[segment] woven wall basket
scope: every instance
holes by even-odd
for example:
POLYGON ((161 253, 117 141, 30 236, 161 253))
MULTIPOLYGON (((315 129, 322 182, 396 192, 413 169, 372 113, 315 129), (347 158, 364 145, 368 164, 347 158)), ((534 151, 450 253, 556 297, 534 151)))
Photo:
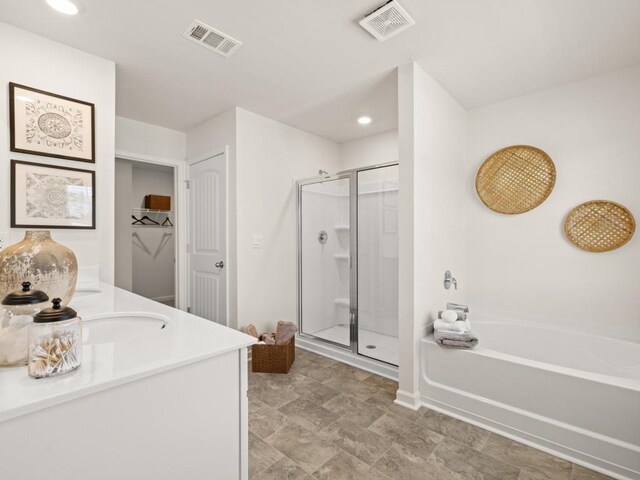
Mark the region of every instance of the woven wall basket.
POLYGON ((476 179, 476 190, 483 203, 492 210, 504 214, 517 214, 529 211, 540 205, 551 193, 555 184, 556 174, 555 165, 549 156, 543 151, 535 147, 523 145, 517 145, 501 149, 487 158, 478 171, 476 179))
POLYGON ((569 241, 581 249, 592 252, 606 252, 620 247, 631 239, 635 230, 635 221, 633 216, 627 208, 615 202, 600 200, 595 200, 584 203, 574 208, 565 219, 564 228, 565 234, 569 241))

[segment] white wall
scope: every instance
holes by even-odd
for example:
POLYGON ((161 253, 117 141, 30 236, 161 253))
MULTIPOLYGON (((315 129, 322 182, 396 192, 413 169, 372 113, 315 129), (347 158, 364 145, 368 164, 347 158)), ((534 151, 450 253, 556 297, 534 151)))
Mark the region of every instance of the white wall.
POLYGON ((640 294, 640 239, 637 233, 627 245, 609 253, 589 253, 576 248, 565 239, 562 228, 565 215, 576 205, 592 199, 609 199, 624 204, 635 216, 637 222, 640 217, 640 66, 470 111, 467 163, 463 182, 455 191, 465 193, 469 222, 467 240, 469 271, 469 301, 475 311, 573 326, 582 331, 592 331, 640 341, 640 294), (513 144, 528 144, 541 148, 551 156, 557 168, 557 181, 553 192, 543 204, 532 211, 521 215, 501 215, 486 208, 477 197, 473 183, 480 164, 494 151, 513 144))
POLYGON ((339 166, 339 149, 337 143, 332 142, 242 109, 237 109, 237 200, 238 280, 238 327, 253 323, 262 331, 273 329, 278 320, 296 321, 296 272, 297 268, 296 245, 296 179, 317 175, 319 169, 335 172, 339 166), (252 233, 263 235, 263 249, 251 248, 252 233))
POLYGON ((428 322, 432 321, 447 301, 460 301, 466 284, 465 227, 464 196, 456 194, 455 188, 464 172, 464 163, 466 128, 466 112, 447 92, 414 62, 399 68, 400 205, 400 343, 402 347, 400 354, 400 381, 398 399, 417 406, 419 382, 419 341, 428 322), (445 269, 450 269, 459 282, 460 291, 444 291, 442 280, 445 269))
POLYGON ((137 156, 150 156, 163 159, 180 160, 184 160, 186 155, 186 133, 141 122, 118 116, 115 120, 115 140, 116 150, 118 154, 131 154, 137 156))
POLYGON ((133 267, 132 263, 133 253, 133 246, 131 236, 131 215, 132 199, 133 167, 131 162, 126 160, 115 159, 115 181, 117 192, 115 199, 114 215, 115 241, 114 243, 115 249, 114 257, 115 261, 115 286, 129 291, 133 291, 133 267))
POLYGON ((365 137, 340 144, 340 170, 345 170, 398 161, 399 157, 399 143, 397 130, 393 130, 365 137))
POLYGON ((0 43, 3 52, 0 73, 0 83, 4 92, 0 95, 0 129, 5 133, 0 136, 0 187, 3 207, 0 211, 0 231, 11 233, 11 242, 18 242, 24 235, 24 230, 10 228, 10 188, 10 160, 14 159, 91 170, 96 170, 96 230, 52 230, 53 238, 74 250, 80 267, 99 265, 101 280, 112 284, 114 280, 114 157, 115 89, 115 67, 114 63, 46 39, 0 22, 0 43), (9 152, 8 82, 13 82, 90 102, 95 104, 95 142, 96 160, 95 164, 9 152))

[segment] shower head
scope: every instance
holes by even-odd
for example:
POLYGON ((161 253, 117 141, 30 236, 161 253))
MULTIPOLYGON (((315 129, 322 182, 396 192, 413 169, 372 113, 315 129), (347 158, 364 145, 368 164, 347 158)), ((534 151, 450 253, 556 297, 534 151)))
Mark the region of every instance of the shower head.
POLYGON ((320 169, 318 172, 319 175, 324 176, 329 176, 329 173, 327 171, 320 169))

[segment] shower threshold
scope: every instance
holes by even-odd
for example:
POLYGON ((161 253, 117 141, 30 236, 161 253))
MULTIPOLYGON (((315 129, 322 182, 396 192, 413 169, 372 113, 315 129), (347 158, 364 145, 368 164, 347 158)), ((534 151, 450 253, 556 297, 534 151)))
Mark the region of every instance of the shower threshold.
POLYGON ((398 338, 366 330, 360 329, 359 333, 360 355, 348 350, 326 343, 319 339, 340 343, 344 343, 344 339, 348 337, 348 327, 337 325, 314 333, 314 337, 307 335, 300 335, 296 340, 296 346, 314 352, 391 379, 398 380, 398 368, 399 348, 398 338), (367 348, 371 344, 375 349, 367 348))

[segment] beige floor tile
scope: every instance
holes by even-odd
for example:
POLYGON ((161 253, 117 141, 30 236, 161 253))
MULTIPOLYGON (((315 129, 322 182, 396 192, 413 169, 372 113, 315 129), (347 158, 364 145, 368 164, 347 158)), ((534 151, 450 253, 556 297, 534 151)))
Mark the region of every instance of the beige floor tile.
POLYGON ((358 381, 362 381, 366 379, 372 375, 371 373, 351 366, 343 363, 339 363, 332 367, 336 375, 352 378, 358 381))
POLYGON ((368 403, 351 396, 340 393, 340 394, 323 404, 324 407, 339 415, 343 415, 343 419, 359 425, 366 428, 387 412, 379 406, 368 403))
POLYGON ((464 480, 517 480, 521 469, 502 462, 458 442, 445 438, 435 448, 428 460, 433 467, 437 477, 464 480))
POLYGON ((375 374, 371 374, 371 375, 363 380, 363 382, 379 389, 379 390, 383 390, 395 397, 396 393, 398 389, 398 384, 397 382, 375 374))
POLYGON ((297 394, 302 397, 308 398, 322 404, 338 395, 340 392, 311 378, 304 376, 294 377, 290 384, 293 391, 297 394))
POLYGON ((340 392, 354 397, 364 401, 370 398, 380 391, 376 388, 357 380, 352 376, 336 375, 324 384, 340 392))
POLYGON ((288 421, 286 417, 274 409, 257 399, 250 398, 249 403, 249 430, 262 439, 266 438, 281 428, 287 425, 288 421))
POLYGON ((313 352, 306 352, 308 353, 304 356, 304 360, 318 367, 322 366, 323 367, 332 367, 342 363, 322 355, 317 354, 313 352))
POLYGON ((415 453, 427 459, 435 447, 444 437, 439 434, 393 414, 387 413, 372 424, 368 429, 373 432, 391 441, 410 449, 415 453))
POLYGON ((427 459, 422 456, 416 454, 410 449, 394 443, 374 465, 374 468, 387 475, 390 479, 399 480, 432 480, 437 478, 432 472, 432 468, 427 459))
POLYGON ((481 451, 499 460, 506 462, 523 469, 519 479, 534 480, 539 473, 547 476, 545 477, 538 477, 553 480, 565 480, 570 479, 572 470, 572 463, 499 435, 491 433, 481 451))
POLYGON ((250 397, 260 400, 272 408, 276 409, 298 398, 298 396, 290 387, 291 380, 284 381, 283 379, 275 380, 274 379, 264 378, 254 386, 250 386, 249 391, 250 397))
POLYGON ((388 412, 412 421, 414 421, 422 415, 423 410, 413 410, 398 405, 394 403, 396 397, 395 394, 391 394, 383 390, 380 390, 365 401, 370 404, 375 405, 383 409, 388 412))
POLYGON ((477 449, 481 449, 491 432, 433 410, 427 410, 414 422, 420 425, 448 437, 477 449))
POLYGON ((319 436, 328 440, 337 446, 366 463, 371 465, 377 461, 381 456, 391 445, 391 441, 354 423, 345 420, 340 418, 317 433, 319 436))
POLYGON ((272 465, 283 457, 282 453, 266 443, 250 431, 249 436, 249 478, 251 478, 272 465))
POLYGON ((325 463, 340 451, 340 449, 328 441, 300 426, 292 424, 283 428, 269 437, 267 441, 272 446, 287 457, 291 459, 308 473, 312 473, 325 463))
POLYGON ((254 480, 315 480, 294 462, 286 457, 284 457, 254 477, 254 480))
POLYGON ((304 361, 300 361, 296 360, 292 366, 292 371, 299 373, 320 382, 324 382, 329 380, 335 375, 332 369, 328 367, 320 367, 312 362, 305 359, 304 361))
POLYGON ((613 480, 612 477, 602 474, 578 465, 574 464, 572 476, 572 480, 613 480))
POLYGON ((312 431, 316 431, 321 429, 338 419, 341 416, 332 412, 321 405, 307 398, 297 398, 277 410, 290 421, 295 422, 312 431))
POLYGON ((314 477, 320 480, 389 480, 387 476, 349 454, 345 452, 340 452, 322 466, 314 473, 314 477))

